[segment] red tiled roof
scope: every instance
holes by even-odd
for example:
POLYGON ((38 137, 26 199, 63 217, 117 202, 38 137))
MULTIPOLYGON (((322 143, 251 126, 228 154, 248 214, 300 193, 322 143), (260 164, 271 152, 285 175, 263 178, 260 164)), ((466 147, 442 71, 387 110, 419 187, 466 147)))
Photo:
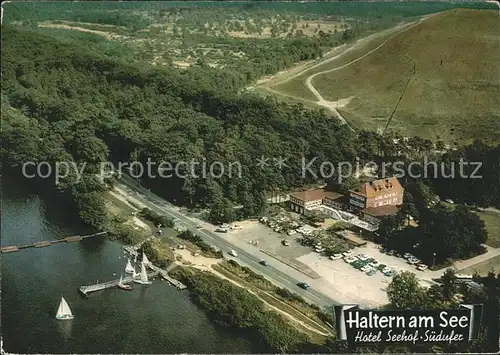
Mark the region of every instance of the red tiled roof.
POLYGON ((396 191, 402 191, 403 189, 397 178, 392 177, 385 179, 375 180, 371 182, 364 183, 359 190, 354 190, 350 192, 352 192, 363 196, 369 198, 389 192, 396 191))

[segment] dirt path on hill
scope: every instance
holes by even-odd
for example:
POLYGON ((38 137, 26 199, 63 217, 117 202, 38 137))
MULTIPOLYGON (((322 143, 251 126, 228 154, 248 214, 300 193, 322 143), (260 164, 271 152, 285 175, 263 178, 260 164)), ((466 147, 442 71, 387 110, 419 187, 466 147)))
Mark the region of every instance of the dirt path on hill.
MULTIPOLYGON (((426 19, 436 14, 430 14, 432 15, 425 16, 416 23, 410 24, 398 25, 391 30, 395 30, 402 27, 402 29, 398 31, 388 38, 375 48, 356 58, 347 63, 340 66, 322 71, 311 75, 306 78, 305 84, 317 99, 317 101, 313 101, 305 99, 300 99, 285 93, 281 93, 270 88, 269 86, 283 83, 300 76, 317 67, 328 63, 339 58, 349 52, 359 47, 359 45, 380 34, 381 33, 376 33, 364 38, 360 39, 352 46, 344 50, 340 53, 329 58, 325 59, 290 76, 285 78, 284 80, 277 80, 272 83, 266 82, 267 85, 262 87, 267 91, 303 101, 307 101, 326 108, 336 116, 343 124, 347 124, 352 131, 354 131, 337 109, 340 105, 345 106, 353 97, 336 101, 329 101, 323 98, 319 92, 314 86, 312 81, 316 76, 340 70, 363 59, 381 48, 390 40, 404 32, 418 25, 426 19)), ((343 49, 344 45, 335 48, 328 53, 343 49)), ((272 79, 279 79, 276 77, 272 79)))

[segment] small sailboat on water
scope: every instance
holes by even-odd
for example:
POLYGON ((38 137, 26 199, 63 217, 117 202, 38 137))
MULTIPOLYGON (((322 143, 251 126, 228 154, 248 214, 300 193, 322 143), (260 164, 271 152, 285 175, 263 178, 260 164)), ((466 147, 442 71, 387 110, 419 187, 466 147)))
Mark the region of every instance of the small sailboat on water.
POLYGON ((133 287, 130 285, 123 283, 123 277, 121 274, 119 282, 117 286, 121 289, 126 290, 133 290, 133 287))
POLYGON ((57 309, 56 319, 61 320, 70 320, 74 318, 74 315, 73 315, 69 306, 66 300, 61 295, 61 302, 60 302, 58 310, 57 309))
POLYGON ((142 254, 142 264, 146 265, 147 267, 150 263, 150 262, 144 252, 142 254))
POLYGON ((131 263, 130 259, 128 259, 127 264, 125 270, 125 272, 129 274, 133 274, 135 269, 134 268, 131 263))
POLYGON ((141 271, 139 275, 139 278, 135 279, 134 278, 134 282, 141 284, 152 284, 152 281, 149 281, 148 278, 145 264, 143 263, 141 263, 141 271))

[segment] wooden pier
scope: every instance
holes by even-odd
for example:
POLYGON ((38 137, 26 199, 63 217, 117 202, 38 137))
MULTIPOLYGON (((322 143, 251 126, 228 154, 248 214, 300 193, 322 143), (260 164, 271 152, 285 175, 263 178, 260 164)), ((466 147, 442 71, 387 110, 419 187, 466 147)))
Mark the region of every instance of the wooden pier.
MULTIPOLYGON (((153 277, 160 275, 171 284, 176 287, 180 290, 184 290, 188 287, 182 283, 168 275, 168 272, 178 265, 174 262, 165 270, 159 268, 151 264, 147 266, 153 271, 148 273, 148 278, 153 277)), ((92 292, 103 290, 109 288, 115 287, 119 284, 119 279, 101 283, 97 283, 93 285, 83 286, 80 287, 79 290, 85 296, 92 292)), ((130 283, 134 281, 133 276, 128 276, 122 279, 123 283, 130 283)))
POLYGON ((123 248, 126 252, 132 256, 138 256, 138 252, 137 251, 141 248, 143 244, 153 238, 155 236, 150 236, 141 242, 134 245, 129 245, 131 246, 124 245, 123 248))
POLYGON ((47 247, 56 244, 65 242, 67 243, 78 242, 84 239, 93 237, 101 235, 107 234, 107 230, 103 232, 97 233, 91 235, 81 236, 70 236, 59 240, 47 241, 43 241, 35 242, 31 244, 24 245, 2 246, 1 248, 1 252, 4 253, 14 252, 18 251, 22 249, 33 248, 31 247, 38 248, 47 247))
MULTIPOLYGON (((80 287, 79 290, 85 296, 92 292, 103 290, 109 288, 116 287, 119 283, 119 279, 115 280, 101 283, 97 283, 93 285, 83 286, 80 287)), ((125 284, 130 283, 134 280, 132 276, 128 276, 124 278, 123 278, 122 282, 125 284)), ((155 271, 148 273, 148 277, 154 277, 158 275, 158 271, 155 271)))
MULTIPOLYGON (((167 273, 179 265, 175 261, 168 266, 166 270, 160 268, 150 263, 146 266, 152 271, 148 273, 148 277, 152 277, 160 275, 171 284, 180 290, 184 290, 188 287, 181 282, 168 275, 167 273)), ((109 288, 115 287, 119 284, 119 280, 113 280, 108 282, 98 283, 93 285, 83 286, 80 287, 79 290, 85 296, 92 292, 103 290, 109 288)), ((152 238, 152 236, 141 242, 131 246, 123 246, 123 248, 129 255, 134 256, 138 256, 138 251, 144 243, 152 238)), ((133 276, 128 276, 123 279, 123 283, 129 283, 134 281, 133 276)))
POLYGON ((153 265, 148 266, 154 270, 158 272, 161 276, 171 284, 180 290, 184 290, 188 287, 181 282, 175 279, 168 275, 168 272, 172 270, 173 268, 177 267, 177 265, 174 261, 166 270, 161 269, 153 265))

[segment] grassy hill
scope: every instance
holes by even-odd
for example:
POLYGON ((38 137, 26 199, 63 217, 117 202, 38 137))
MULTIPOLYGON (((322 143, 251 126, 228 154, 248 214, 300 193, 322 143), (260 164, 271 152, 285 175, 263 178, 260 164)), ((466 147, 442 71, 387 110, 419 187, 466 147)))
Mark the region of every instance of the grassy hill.
POLYGON ((389 127, 409 135, 418 135, 434 138, 438 135, 447 141, 468 140, 479 137, 492 141, 500 141, 500 102, 499 81, 500 43, 499 39, 500 29, 497 11, 459 9, 446 12, 429 18, 418 25, 393 38, 377 51, 345 68, 316 76, 312 82, 325 99, 332 100, 354 96, 353 100, 343 109, 356 119, 355 125, 374 128, 385 125, 409 78, 413 76, 413 60, 416 64, 416 74, 411 80, 389 127))
POLYGON ((498 39, 500 28, 497 11, 483 10, 456 9, 434 15, 415 25, 389 29, 358 43, 338 57, 323 64, 317 65, 290 79, 269 84, 274 92, 314 102, 316 98, 304 83, 308 77, 316 73, 311 82, 324 99, 334 101, 339 99, 353 97, 347 106, 339 109, 353 127, 372 129, 384 128, 408 80, 412 78, 393 118, 388 127, 407 135, 418 135, 433 139, 438 135, 445 141, 467 141, 480 137, 487 141, 499 142, 500 138, 500 106, 499 77, 500 43, 498 39), (349 64, 364 55, 366 57, 349 64), (416 71, 413 77, 414 62, 416 71))

